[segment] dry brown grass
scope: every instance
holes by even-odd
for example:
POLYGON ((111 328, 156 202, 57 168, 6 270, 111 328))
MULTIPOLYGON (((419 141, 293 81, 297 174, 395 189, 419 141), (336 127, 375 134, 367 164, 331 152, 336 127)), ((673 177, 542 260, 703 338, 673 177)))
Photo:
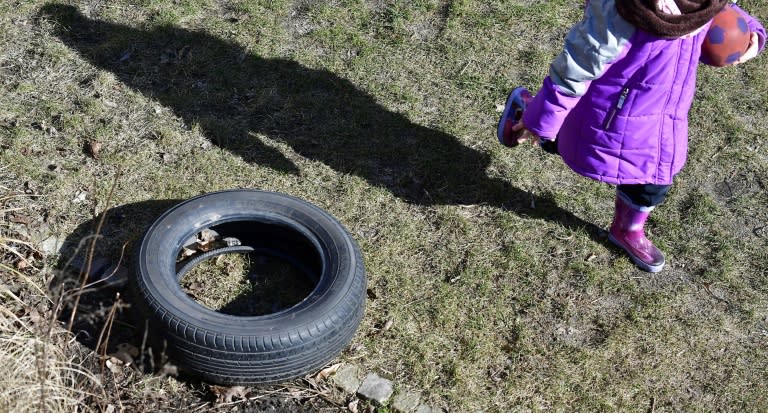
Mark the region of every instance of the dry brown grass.
POLYGON ((29 242, 20 240, 21 236, 14 231, 8 216, 23 216, 30 202, 23 194, 10 189, 9 185, 17 186, 5 167, 0 170, 0 227, 0 333, 0 410, 8 412, 42 411, 51 412, 96 411, 91 407, 94 399, 105 400, 100 380, 88 365, 94 357, 81 350, 71 334, 60 327, 52 317, 53 306, 46 291, 38 253, 29 242))
POLYGON ((6 318, 0 327, 0 373, 3 377, 0 395, 0 405, 3 411, 12 412, 42 411, 51 412, 101 411, 94 407, 94 400, 108 400, 99 378, 92 371, 92 367, 83 364, 90 356, 77 349, 78 344, 74 340, 72 335, 62 329, 49 335, 33 324, 39 315, 18 318, 4 306, 1 311, 6 318))

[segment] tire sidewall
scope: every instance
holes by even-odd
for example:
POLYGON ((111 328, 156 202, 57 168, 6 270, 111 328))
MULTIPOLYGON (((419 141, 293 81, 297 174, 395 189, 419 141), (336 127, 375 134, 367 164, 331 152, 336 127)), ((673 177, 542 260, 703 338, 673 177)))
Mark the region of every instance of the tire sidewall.
MULTIPOLYGON (((300 199, 284 194, 254 190, 232 190, 205 194, 188 200, 166 211, 147 229, 136 252, 136 291, 148 318, 150 329, 165 337, 168 342, 184 341, 187 349, 200 346, 202 354, 225 349, 227 344, 218 341, 252 340, 256 338, 262 342, 290 342, 281 349, 312 347, 312 339, 305 336, 315 330, 318 335, 330 335, 342 333, 344 342, 350 339, 362 316, 365 292, 365 276, 358 246, 338 221, 320 208, 300 199), (201 305, 183 291, 176 277, 176 257, 186 239, 205 229, 225 222, 256 221, 285 226, 302 234, 314 247, 319 255, 322 269, 317 284, 311 293, 299 303, 276 313, 258 316, 234 316, 221 313, 201 305), (341 324, 355 323, 350 334, 348 325, 341 324), (200 338, 195 331, 205 332, 200 338), (167 331, 157 331, 158 326, 167 331)), ((318 342, 336 340, 328 337, 320 337, 318 342)), ((240 358, 248 355, 240 354, 233 357, 240 358)))

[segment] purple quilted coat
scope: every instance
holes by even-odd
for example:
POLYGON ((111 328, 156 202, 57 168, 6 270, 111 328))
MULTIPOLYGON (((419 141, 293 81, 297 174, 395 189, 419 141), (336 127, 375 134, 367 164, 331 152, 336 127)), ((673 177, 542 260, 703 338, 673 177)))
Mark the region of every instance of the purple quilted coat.
MULTIPOLYGON (((671 184, 674 176, 682 169, 687 157, 688 133, 688 114, 695 91, 697 69, 706 28, 683 38, 663 39, 632 26, 617 13, 614 0, 592 0, 588 6, 583 20, 573 28, 567 37, 564 50, 551 65, 549 76, 524 113, 524 123, 531 132, 546 139, 558 138, 558 148, 563 159, 576 173, 612 184, 671 184)), ((761 51, 764 46, 766 33, 759 22, 739 8, 744 16, 751 31, 759 33, 761 51)))

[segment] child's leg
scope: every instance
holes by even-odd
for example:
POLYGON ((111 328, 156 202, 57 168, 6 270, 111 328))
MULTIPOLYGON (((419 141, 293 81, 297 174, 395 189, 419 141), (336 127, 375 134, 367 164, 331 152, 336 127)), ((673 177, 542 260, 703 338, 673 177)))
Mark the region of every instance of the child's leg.
POLYGON ((539 143, 540 148, 546 152, 552 154, 559 154, 558 144, 558 140, 557 139, 553 140, 549 140, 541 139, 539 143))
POLYGON ((651 211, 664 200, 671 186, 667 185, 646 185, 618 185, 617 191, 614 220, 610 228, 609 239, 614 243, 626 251, 634 263, 640 268, 646 271, 653 272, 660 272, 666 262, 661 251, 645 236, 644 225, 651 211))
POLYGON ((661 204, 666 197, 672 185, 637 184, 639 185, 617 185, 617 194, 622 196, 634 205, 653 208, 661 204))

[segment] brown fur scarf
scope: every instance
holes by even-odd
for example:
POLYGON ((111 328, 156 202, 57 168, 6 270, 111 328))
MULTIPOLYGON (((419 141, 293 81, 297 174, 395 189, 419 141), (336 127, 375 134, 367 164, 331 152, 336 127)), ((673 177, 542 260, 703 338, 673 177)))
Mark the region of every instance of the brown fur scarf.
POLYGON ((616 6, 619 13, 624 19, 638 28, 664 38, 677 38, 693 32, 704 25, 726 6, 729 0, 674 0, 682 14, 678 15, 665 14, 658 9, 656 0, 616 0, 616 6))

